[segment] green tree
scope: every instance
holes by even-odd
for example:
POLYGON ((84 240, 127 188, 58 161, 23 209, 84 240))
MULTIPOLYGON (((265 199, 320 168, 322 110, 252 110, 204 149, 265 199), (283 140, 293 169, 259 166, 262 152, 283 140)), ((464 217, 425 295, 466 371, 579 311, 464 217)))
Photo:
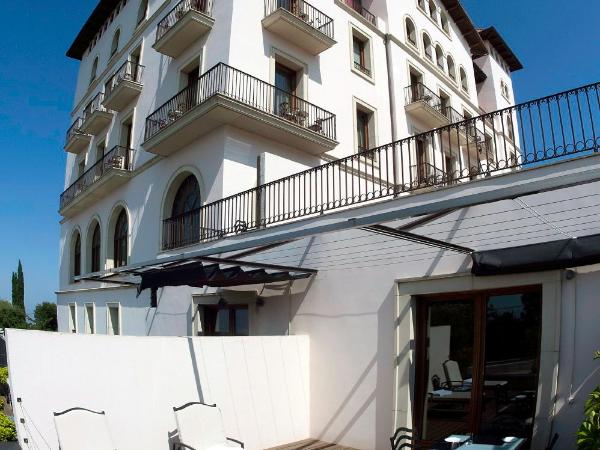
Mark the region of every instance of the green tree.
MULTIPOLYGON (((577 450, 595 450, 600 448, 600 386, 597 386, 590 394, 584 406, 584 413, 585 417, 577 433, 577 450)), ((596 352, 594 359, 600 359, 600 352, 596 352)))
POLYGON ((5 300, 0 300, 0 328, 18 328, 23 329, 28 328, 25 312, 19 307, 17 307, 5 300))
POLYGON ((14 306, 20 308, 23 312, 25 311, 24 294, 25 290, 23 269, 21 261, 19 260, 17 272, 13 272, 12 277, 12 302, 14 306))
POLYGON ((44 302, 35 306, 34 315, 34 327, 39 330, 50 331, 57 331, 57 307, 55 303, 44 302))

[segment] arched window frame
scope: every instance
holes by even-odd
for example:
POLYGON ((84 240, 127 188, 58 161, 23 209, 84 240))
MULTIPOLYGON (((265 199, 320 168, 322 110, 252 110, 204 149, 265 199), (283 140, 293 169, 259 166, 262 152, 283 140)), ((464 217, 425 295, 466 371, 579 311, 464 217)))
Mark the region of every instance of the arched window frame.
POLYGON ((98 272, 102 269, 101 264, 101 249, 102 245, 101 238, 101 233, 100 224, 96 221, 94 221, 94 224, 91 229, 90 250, 90 271, 93 273, 98 272))
POLYGON ((113 35, 113 39, 112 39, 110 56, 112 57, 113 56, 118 52, 121 32, 120 28, 118 28, 113 35))
POLYGON ((443 50, 440 44, 436 44, 435 46, 436 64, 439 69, 444 70, 444 59, 445 59, 443 50))
POLYGON ((468 93, 469 90, 468 85, 468 80, 467 75, 465 69, 461 66, 459 69, 459 80, 461 88, 463 91, 468 93))
POLYGON ((88 83, 92 84, 95 79, 96 79, 97 75, 99 61, 99 57, 97 56, 96 56, 93 61, 90 74, 90 82, 88 83))
POLYGON ((122 208, 117 217, 115 224, 113 242, 113 262, 115 268, 121 267, 127 265, 128 259, 128 246, 129 222, 126 210, 122 208))
POLYGON ((426 58, 433 62, 434 61, 433 50, 433 46, 432 41, 430 37, 427 33, 423 32, 422 38, 423 50, 424 54, 426 58))
POLYGON ((417 32, 416 27, 414 23, 410 17, 406 17, 405 20, 405 26, 406 36, 407 42, 415 47, 419 46, 418 45, 417 32))
POLYGON ((79 230, 76 230, 72 236, 71 241, 72 242, 71 247, 72 256, 71 259, 71 275, 73 278, 81 275, 81 239, 81 234, 79 230))
POLYGON ((456 68, 453 57, 449 54, 446 57, 446 61, 447 71, 449 76, 452 80, 456 81, 456 68))
POLYGON ((449 25, 449 21, 448 16, 445 11, 440 11, 440 23, 443 31, 449 34, 450 30, 449 25))
POLYGON ((428 5, 430 18, 435 22, 437 23, 438 14, 438 10, 437 6, 433 0, 429 0, 428 5))
POLYGON ((138 26, 145 20, 147 16, 148 6, 148 0, 141 0, 139 8, 137 17, 136 26, 138 26))

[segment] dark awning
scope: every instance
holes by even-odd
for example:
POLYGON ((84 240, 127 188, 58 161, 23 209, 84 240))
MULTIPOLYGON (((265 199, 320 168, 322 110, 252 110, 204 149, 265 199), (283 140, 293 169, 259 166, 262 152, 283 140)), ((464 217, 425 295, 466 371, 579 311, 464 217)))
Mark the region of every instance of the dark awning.
POLYGON ((600 234, 582 237, 541 243, 517 247, 475 252, 471 255, 473 260, 472 273, 478 276, 509 274, 561 269, 600 263, 600 234))

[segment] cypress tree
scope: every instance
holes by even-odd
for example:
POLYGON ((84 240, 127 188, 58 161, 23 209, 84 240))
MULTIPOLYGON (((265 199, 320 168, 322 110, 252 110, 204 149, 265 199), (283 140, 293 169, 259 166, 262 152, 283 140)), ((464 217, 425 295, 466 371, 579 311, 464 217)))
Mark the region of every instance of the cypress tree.
POLYGON ((24 277, 21 260, 19 260, 17 272, 13 272, 12 277, 12 302, 15 307, 19 307, 21 310, 25 311, 24 295, 25 286, 24 288, 24 277))

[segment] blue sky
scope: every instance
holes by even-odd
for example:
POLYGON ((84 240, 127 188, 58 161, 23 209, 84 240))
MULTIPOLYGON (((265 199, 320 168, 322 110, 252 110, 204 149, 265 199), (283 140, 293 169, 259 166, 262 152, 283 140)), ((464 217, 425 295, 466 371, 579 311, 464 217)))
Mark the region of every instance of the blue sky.
MULTIPOLYGON (((0 17, 4 18, 0 59, 0 248, 0 298, 11 298, 11 272, 16 269, 19 257, 23 260, 26 282, 26 303, 29 311, 38 303, 45 300, 54 301, 58 275, 58 258, 59 216, 57 212, 59 195, 62 191, 65 154, 62 148, 65 133, 70 123, 69 117, 78 64, 63 55, 96 3, 96 0, 73 0, 58 2, 31 0, 25 3, 0 1, 0 17)), ((577 0, 462 0, 476 25, 483 27, 495 25, 526 67, 514 76, 516 96, 519 102, 600 80, 600 64, 598 57, 600 42, 597 20, 600 15, 600 2, 577 0)))

